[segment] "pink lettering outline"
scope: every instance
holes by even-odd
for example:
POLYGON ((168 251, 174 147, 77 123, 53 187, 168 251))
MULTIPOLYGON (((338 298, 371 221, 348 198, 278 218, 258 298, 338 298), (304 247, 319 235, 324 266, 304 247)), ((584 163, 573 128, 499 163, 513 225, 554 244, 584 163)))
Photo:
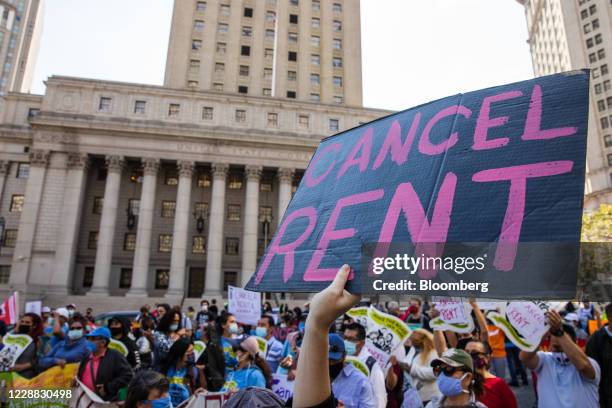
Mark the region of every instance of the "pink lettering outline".
POLYGON ((520 91, 510 91, 491 96, 488 96, 484 98, 476 125, 474 136, 474 143, 472 147, 475 150, 482 150, 491 149, 504 146, 509 142, 509 138, 505 137, 500 137, 496 139, 487 140, 488 129, 502 126, 508 122, 510 116, 502 116, 494 118, 489 117, 491 105, 494 102, 498 102, 519 97, 524 94, 520 91))
POLYGON ((446 141, 434 146, 429 139, 430 133, 435 124, 445 117, 460 114, 466 118, 470 118, 472 111, 461 105, 454 105, 443 109, 431 118, 426 125, 421 136, 418 147, 419 151, 424 154, 430 155, 434 155, 442 153, 454 146, 458 140, 458 132, 453 132, 446 141))
POLYGON ((337 152, 341 150, 341 144, 337 143, 332 143, 323 148, 312 160, 307 169, 304 175, 306 185, 309 187, 313 187, 317 185, 326 178, 333 168, 337 160, 333 160, 333 161, 326 170, 326 171, 317 178, 313 178, 314 169, 323 155, 330 151, 334 150, 337 152))
POLYGON ((420 121, 421 113, 417 112, 414 117, 404 143, 401 142, 401 127, 398 120, 393 121, 389 129, 384 142, 378 154, 372 167, 372 170, 375 170, 381 166, 390 150, 391 154, 391 158, 397 165, 401 165, 406 161, 414 140, 420 121))
POLYGON ((577 131, 577 127, 563 127, 544 130, 541 129, 542 107, 542 90, 540 85, 535 85, 532 92, 530 105, 525 123, 524 134, 521 136, 522 140, 544 140, 574 135, 577 131))
POLYGON ((372 146, 372 138, 373 130, 371 127, 366 130, 361 138, 355 145, 347 157, 347 158, 340 169, 336 178, 339 179, 350 167, 358 165, 360 173, 363 173, 367 168, 370 158, 372 146), (363 149, 363 152, 357 160, 354 156, 363 149))

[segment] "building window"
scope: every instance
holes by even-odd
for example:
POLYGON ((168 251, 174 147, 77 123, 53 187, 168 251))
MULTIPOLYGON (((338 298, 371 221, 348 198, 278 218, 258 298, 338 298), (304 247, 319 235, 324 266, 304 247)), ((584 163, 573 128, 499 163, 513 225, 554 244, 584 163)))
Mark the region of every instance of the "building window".
POLYGON ((288 75, 287 77, 288 81, 296 81, 297 77, 297 75, 296 71, 288 71, 288 75))
POLYGON ((592 48, 594 45, 593 39, 592 38, 588 38, 586 41, 587 48, 592 48))
POLYGON ((99 104, 99 111, 104 112, 109 112, 111 108, 111 106, 112 98, 108 97, 100 97, 99 104))
POLYGON ((250 46, 241 46, 241 55, 244 56, 250 56, 250 46))
POLYGON ((310 96, 310 100, 313 102, 320 102, 320 94, 315 93, 311 93, 310 96))
POLYGON ((10 270, 11 266, 9 265, 0 265, 0 284, 8 284, 10 280, 10 270))
POLYGON ((22 212, 24 203, 24 195, 12 195, 10 206, 10 212, 22 212))
POLYGON ((100 215, 102 214, 103 204, 104 201, 103 197, 94 197, 93 203, 92 214, 96 214, 100 215))
POLYGON ((225 66, 224 63, 220 63, 218 62, 216 63, 215 64, 215 72, 218 73, 223 73, 224 71, 225 66))
POLYGON ((592 22, 592 26, 593 30, 598 29, 600 26, 599 21, 598 19, 594 19, 592 22))
MULTIPOLYGON (((36 108, 29 108, 28 111, 28 119, 34 118, 35 117, 40 113, 40 109, 36 108)), ((1 37, 0 39, 1 41, 1 37)))
POLYGON ((202 41, 200 40, 193 39, 192 42, 192 50, 198 51, 199 50, 202 48, 202 41))
POLYGON ((4 247, 10 248, 14 248, 16 243, 17 237, 17 229, 6 229, 4 232, 3 242, 2 243, 4 247))
POLYGON ((97 249, 97 245, 98 241, 99 233, 98 231, 91 231, 89 232, 87 248, 90 249, 97 249))
POLYGON ((122 289, 128 289, 131 287, 132 273, 132 268, 121 268, 120 273, 119 288, 122 289))
POLYGON ((600 119, 601 128, 603 129, 607 129, 609 126, 609 121, 607 117, 604 117, 600 119))
POLYGON ((172 168, 167 168, 165 171, 165 177, 164 184, 167 185, 173 186, 178 185, 178 173, 176 169, 172 168))
POLYGON ((198 72, 200 68, 200 60, 190 60, 190 63, 189 68, 191 72, 198 72))
POLYGON ((273 41, 275 36, 275 31, 271 29, 267 29, 265 32, 265 39, 273 41))
POLYGON ((334 3, 333 6, 333 12, 337 13, 341 13, 342 11, 342 5, 338 3, 334 3))
POLYGON ((601 76, 602 75, 607 75, 609 73, 607 64, 605 64, 600 67, 601 76))
POLYGON ((316 29, 320 28, 320 19, 318 18, 312 18, 311 21, 311 27, 316 29))
POLYGON ((259 220, 262 221, 271 221, 273 218, 272 207, 266 206, 260 206, 259 209, 259 220))
POLYGON ((205 106, 206 107, 202 107, 202 119, 205 120, 213 120, 213 107, 209 107, 205 106))
POLYGON ((601 44, 603 40, 601 34, 597 34, 594 38, 595 38, 595 44, 601 44))
POLYGON ((612 154, 608 154, 607 156, 608 166, 612 166, 612 154))
POLYGON ((589 62, 592 63, 596 62, 597 61, 597 57, 596 53, 590 53, 589 56, 589 62))
POLYGON ((293 32, 289 32, 288 35, 288 41, 291 43, 297 43, 298 41, 298 34, 293 32))
POLYGON ((168 289, 169 285, 169 276, 170 274, 168 269, 158 269, 157 271, 156 269, 155 289, 168 289))
POLYGON ((318 12, 319 10, 320 12, 320 1, 318 0, 313 0, 312 3, 312 11, 318 12))
POLYGON ((342 104, 343 102, 343 97, 341 96, 335 96, 333 97, 334 103, 338 104, 342 104))
POLYGON ((194 205, 194 213, 196 217, 198 217, 202 216, 203 218, 207 218, 208 214, 209 205, 205 202, 196 202, 194 205))
POLYGON ((299 0, 290 0, 290 4, 293 6, 297 7, 299 4, 299 0))
POLYGON ((320 37, 318 36, 311 36, 311 46, 315 47, 319 47, 320 45, 320 37))
POLYGON ((227 220, 230 221, 240 221, 241 217, 241 207, 242 206, 238 205, 229 204, 227 208, 227 220))
POLYGON ((612 135, 605 135, 604 137, 604 141, 605 147, 612 147, 612 135))
POLYGON ((26 179, 29 177, 30 165, 29 163, 18 163, 16 178, 21 179, 26 179))
POLYGON ((267 115, 267 126, 272 127, 277 127, 278 125, 278 114, 274 112, 268 112, 267 115))
POLYGON ((203 32, 204 30, 204 21, 200 20, 195 20, 194 25, 194 31, 199 32, 203 32))
POLYGON ((334 76, 333 79, 333 83, 335 87, 342 87, 343 85, 343 78, 339 76, 334 76))
POLYGON ((272 179, 268 177, 263 177, 260 183, 260 191, 267 192, 272 192, 272 185, 273 187, 272 179))
POLYGON ((593 68, 591 71, 593 79, 594 78, 598 78, 599 76, 599 68, 593 68))
POLYGON ((223 92, 223 83, 214 83, 213 86, 213 90, 221 92, 222 90, 223 92))
POLYGON ((585 34, 591 32, 591 27, 590 23, 586 23, 588 24, 583 25, 583 31, 585 34))
POLYGON ((332 63, 333 61, 333 67, 336 68, 342 68, 343 65, 342 58, 334 57, 332 63))
POLYGON ((605 100, 598 100, 597 103, 598 111, 601 111, 599 112, 606 110, 606 105, 604 101, 605 100))
POLYGON ((171 117, 178 117, 180 113, 180 104, 172 103, 170 103, 168 109, 168 116, 171 117))
POLYGON ((264 88, 262 92, 264 96, 271 96, 271 89, 269 88, 264 88))
POLYGON ((159 234, 159 239, 158 252, 165 252, 163 253, 171 252, 172 244, 172 235, 170 234, 159 234))
POLYGON ((228 291, 228 286, 236 286, 237 284, 237 272, 233 271, 224 271, 224 278, 223 289, 224 291, 228 291))
POLYGON ((296 92, 294 91, 287 91, 287 98, 294 99, 296 99, 296 92))
POLYGON ((216 44, 216 52, 219 54, 225 54, 226 52, 226 43, 220 42, 216 44))
POLYGON ((192 253, 195 254, 206 254, 205 237, 203 236, 193 236, 192 243, 192 253))
POLYGON ((146 105, 146 101, 138 100, 136 100, 134 104, 134 113, 137 114, 144 114, 145 112, 146 105))
POLYGON ((249 66, 247 65, 240 65, 239 71, 239 75, 242 76, 249 76, 249 66))
POLYGON ((267 48, 266 48, 264 53, 264 57, 267 58, 273 58, 273 49, 267 48))
POLYGON ((298 119, 298 123, 301 128, 308 128, 309 126, 309 115, 299 115, 298 119))
POLYGON ((237 238, 226 238, 225 250, 225 254, 228 255, 238 255, 239 253, 239 239, 237 238))
POLYGON ((296 14, 290 14, 289 17, 289 23, 292 24, 298 24, 298 15, 296 14))
POLYGON ((264 68, 264 78, 266 79, 270 79, 272 78, 273 70, 270 68, 264 68))
POLYGON ((597 54, 599 59, 601 60, 601 59, 605 58, 606 54, 605 56, 605 50, 603 49, 599 49, 601 50, 598 50, 597 54))
POLYGON ((229 189, 237 190, 242 188, 242 176, 234 173, 229 175, 229 179, 228 186, 229 189))
POLYGON ((128 251, 132 252, 135 251, 136 243, 136 234, 134 233, 126 233, 124 236, 124 243, 123 247, 124 251, 128 251))
POLYGON ((248 87, 243 85, 239 85, 241 86, 238 86, 238 93, 245 94, 249 93, 248 92, 248 87))
POLYGON ((252 37, 252 27, 248 26, 243 26, 242 29, 242 36, 245 37, 252 37))
POLYGON ((133 215, 138 216, 139 214, 140 199, 129 199, 128 202, 128 206, 133 215))
POLYGON ((311 73, 310 76, 310 81, 311 85, 316 86, 318 86, 320 83, 320 76, 319 74, 311 73))
POLYGON ((88 288, 92 287, 93 283, 94 269, 95 268, 90 266, 84 268, 84 271, 82 285, 84 288, 88 288))
POLYGON ((229 16, 231 12, 230 7, 229 5, 221 5, 220 7, 220 11, 222 16, 229 16))
POLYGON ((597 10, 596 5, 592 5, 589 7, 589 11, 590 15, 594 15, 595 14, 597 10))
POLYGON ((293 51, 289 51, 288 54, 288 61, 297 61, 297 52, 293 51))
POLYGON ((611 81, 609 80, 607 80, 603 82, 603 85, 604 91, 608 91, 612 90, 611 81))
POLYGON ((603 91, 602 85, 603 84, 599 83, 594 85, 596 86, 594 87, 596 95, 597 94, 601 94, 603 91))
POLYGON ((342 25, 341 21, 335 20, 333 22, 333 30, 337 32, 341 31, 342 29, 342 25))
POLYGON ((332 131, 338 131, 339 129, 339 120, 337 119, 329 119, 329 130, 332 131))
POLYGON ((218 26, 218 33, 221 34, 226 34, 228 31, 228 24, 223 23, 219 23, 218 26))
POLYGON ((581 19, 589 18, 588 17, 588 11, 586 9, 581 11, 581 19))
POLYGON ((271 22, 271 23, 275 22, 276 18, 276 13, 273 11, 266 11, 266 18, 265 16, 266 22, 271 22))
POLYGON ((196 11, 199 12, 204 12, 206 9, 206 2, 202 1, 197 1, 196 4, 196 11))
POLYGON ((312 54, 311 57, 311 64, 314 65, 320 65, 320 55, 314 54, 312 54))
POLYGON ((161 217, 166 218, 173 218, 175 215, 176 206, 176 202, 174 201, 162 201, 161 217))
POLYGON ((235 121, 239 123, 243 123, 246 122, 246 110, 241 109, 237 109, 235 112, 235 121))
POLYGON ((243 13, 244 17, 251 18, 253 17, 253 8, 247 7, 245 7, 243 13))

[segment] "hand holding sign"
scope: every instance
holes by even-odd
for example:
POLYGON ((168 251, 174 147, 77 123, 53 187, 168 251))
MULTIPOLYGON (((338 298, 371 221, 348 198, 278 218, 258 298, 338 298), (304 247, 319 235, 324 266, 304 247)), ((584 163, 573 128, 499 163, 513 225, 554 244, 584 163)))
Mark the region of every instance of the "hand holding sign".
POLYGON ((525 351, 532 351, 536 350, 540 343, 542 337, 547 331, 549 327, 546 317, 548 309, 548 305, 541 302, 508 302, 500 313, 496 312, 490 312, 486 315, 496 326, 503 330, 506 335, 516 346, 525 351))

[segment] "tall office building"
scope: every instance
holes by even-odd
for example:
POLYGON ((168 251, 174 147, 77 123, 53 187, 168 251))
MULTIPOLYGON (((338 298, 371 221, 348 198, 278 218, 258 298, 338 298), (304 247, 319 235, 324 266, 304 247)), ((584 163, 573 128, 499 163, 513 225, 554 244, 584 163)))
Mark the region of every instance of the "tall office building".
POLYGON ((524 6, 528 29, 528 41, 531 51, 535 76, 541 76, 576 69, 591 68, 590 108, 587 156, 587 169, 585 191, 585 210, 594 210, 602 203, 612 203, 612 77, 609 71, 612 67, 612 3, 608 0, 517 0, 524 6))
POLYGON ((39 42, 42 29, 42 0, 0 0, 0 97, 10 91, 19 92, 29 92, 39 47, 39 42))
POLYGON ((184 88, 302 100, 332 104, 362 105, 360 13, 360 0, 324 0, 184 0, 175 2, 166 68, 165 85, 174 88, 184 88))

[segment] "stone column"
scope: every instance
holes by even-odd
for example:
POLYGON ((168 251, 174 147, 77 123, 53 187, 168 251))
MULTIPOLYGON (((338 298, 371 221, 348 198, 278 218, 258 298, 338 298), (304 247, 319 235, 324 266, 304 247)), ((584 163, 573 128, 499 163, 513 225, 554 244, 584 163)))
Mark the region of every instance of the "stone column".
POLYGON ((136 244, 133 265, 131 288, 126 296, 148 296, 148 291, 149 260, 150 258, 152 234, 152 226, 154 213, 157 176, 159 169, 160 163, 159 159, 153 158, 146 158, 142 160, 143 166, 143 179, 139 209, 137 227, 136 244))
POLYGON ((10 161, 0 160, 0 199, 2 198, 5 184, 6 178, 10 170, 10 161))
POLYGON ((78 236, 86 183, 86 178, 89 162, 88 155, 74 153, 69 155, 68 160, 68 167, 61 213, 61 222, 59 226, 59 234, 57 238, 57 247, 55 255, 55 268, 51 277, 51 285, 48 292, 58 294, 69 294, 72 284, 72 280, 78 241, 78 236))
POLYGON ((257 246, 259 215, 259 190, 262 167, 258 166, 246 166, 245 172, 246 178, 245 206, 242 245, 242 266, 240 282, 243 288, 255 271, 257 262, 257 246))
POLYGON ((293 169, 285 168, 279 168, 277 174, 279 182, 279 188, 278 211, 277 222, 280 224, 285 211, 291 199, 292 187, 292 183, 294 171, 293 169))
POLYGON ((178 161, 179 175, 179 179, 177 193, 171 259, 169 288, 166 295, 168 297, 180 297, 184 296, 184 292, 186 269, 186 259, 189 246, 189 223, 192 218, 190 212, 192 181, 194 163, 187 161, 178 161))
POLYGON ((110 155, 106 157, 107 173, 101 218, 99 230, 94 273, 93 283, 92 287, 88 293, 92 294, 109 295, 109 283, 112 264, 113 247, 115 239, 115 230, 120 188, 121 178, 124 162, 124 157, 110 155))
POLYGON ((30 170, 26 187, 24 205, 20 216, 16 244, 14 249, 9 284, 17 290, 23 290, 28 279, 33 246, 40 207, 47 166, 49 162, 50 152, 45 150, 33 150, 30 154, 30 170))
POLYGON ((222 290, 222 276, 223 231, 225 219, 225 202, 226 182, 227 172, 229 168, 228 164, 213 163, 212 168, 212 175, 213 179, 210 209, 207 257, 206 268, 205 291, 206 296, 212 296, 221 294, 222 290))

